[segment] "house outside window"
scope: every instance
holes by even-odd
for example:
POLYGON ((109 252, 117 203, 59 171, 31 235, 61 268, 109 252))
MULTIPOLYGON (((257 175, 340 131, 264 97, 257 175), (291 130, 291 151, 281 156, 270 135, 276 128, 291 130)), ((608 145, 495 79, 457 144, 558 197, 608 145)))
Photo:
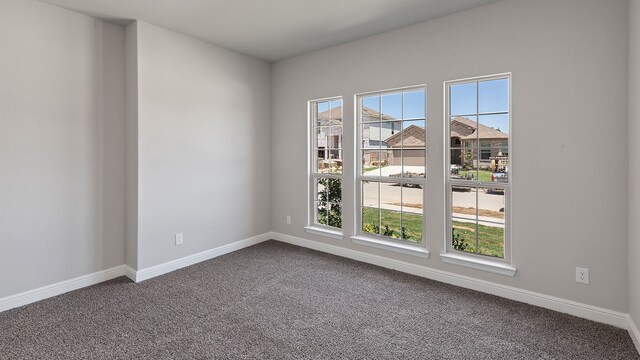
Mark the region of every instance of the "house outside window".
POLYGON ((511 188, 511 127, 510 98, 511 74, 500 75, 445 82, 446 110, 446 172, 449 174, 446 179, 446 208, 448 226, 447 245, 448 252, 477 256, 490 257, 500 261, 510 262, 510 223, 509 219, 511 188))

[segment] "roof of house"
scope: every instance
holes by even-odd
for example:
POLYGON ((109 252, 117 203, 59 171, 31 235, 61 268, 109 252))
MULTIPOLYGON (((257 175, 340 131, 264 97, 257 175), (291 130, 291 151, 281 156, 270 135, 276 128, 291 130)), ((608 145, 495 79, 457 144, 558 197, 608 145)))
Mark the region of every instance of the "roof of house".
MULTIPOLYGON (((471 132, 467 135, 461 134, 452 129, 451 134, 452 137, 457 137, 463 140, 472 140, 476 139, 476 132, 479 128, 480 132, 478 135, 480 139, 508 139, 509 135, 497 129, 480 124, 477 124, 476 121, 463 117, 456 117, 457 118, 450 120, 468 128, 471 132)), ((334 125, 341 124, 342 120, 342 107, 340 106, 335 108, 318 113, 318 118, 321 122, 320 126, 334 125), (331 112, 340 114, 341 115, 330 120, 331 112)), ((393 117, 383 114, 367 107, 363 107, 362 112, 363 117, 373 118, 377 119, 382 117, 382 120, 393 120, 393 117)), ((386 141, 395 137, 415 125, 412 125, 388 138, 386 141)))
POLYGON ((481 139, 508 139, 509 135, 497 129, 480 124, 476 124, 476 121, 463 117, 457 117, 453 119, 452 118, 451 122, 456 122, 468 128, 473 131, 469 134, 465 135, 457 133, 455 130, 451 130, 451 137, 458 137, 463 140, 471 140, 476 139, 477 135, 481 139), (479 134, 475 134, 479 127, 480 132, 479 134))
POLYGON ((426 139, 426 131, 423 127, 415 125, 411 125, 401 131, 399 131, 384 140, 387 143, 393 143, 394 140, 398 137, 405 132, 409 132, 413 130, 418 130, 424 133, 425 135, 425 141, 426 139))
MULTIPOLYGON (((334 108, 318 113, 318 117, 321 126, 333 125, 337 124, 342 121, 342 105, 334 108), (331 118, 331 113, 336 113, 340 116, 331 118)), ((395 120, 395 118, 391 116, 384 114, 381 115, 380 112, 374 110, 367 107, 362 107, 362 117, 364 118, 388 120, 395 120)))

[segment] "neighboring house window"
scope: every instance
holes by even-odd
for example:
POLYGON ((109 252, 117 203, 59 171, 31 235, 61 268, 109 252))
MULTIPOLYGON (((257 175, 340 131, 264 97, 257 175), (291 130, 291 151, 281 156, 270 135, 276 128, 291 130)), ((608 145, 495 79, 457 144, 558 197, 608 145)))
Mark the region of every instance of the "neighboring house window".
POLYGON ((448 248, 449 250, 510 260, 509 221, 511 162, 509 149, 512 145, 510 137, 511 126, 510 109, 510 74, 445 82, 447 122, 446 142, 447 170, 449 174, 447 178, 448 248))
POLYGON ((357 95, 357 156, 359 160, 356 189, 359 210, 357 222, 358 234, 378 237, 417 244, 423 244, 424 224, 424 190, 426 182, 426 96, 424 86, 357 95))
POLYGON ((342 98, 333 98, 324 100, 310 101, 311 140, 310 179, 311 196, 310 203, 310 224, 333 228, 342 228, 342 185, 341 185, 343 161, 342 136, 343 132, 342 103, 342 98))

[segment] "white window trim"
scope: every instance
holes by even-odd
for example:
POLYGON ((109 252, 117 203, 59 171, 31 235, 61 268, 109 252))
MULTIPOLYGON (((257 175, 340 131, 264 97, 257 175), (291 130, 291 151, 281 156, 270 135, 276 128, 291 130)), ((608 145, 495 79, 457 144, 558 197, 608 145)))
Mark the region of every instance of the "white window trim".
POLYGON ((511 197, 511 190, 513 186, 513 137, 512 82, 512 72, 466 78, 443 82, 444 116, 444 135, 443 139, 444 153, 445 209, 446 227, 444 243, 444 252, 440 256, 444 262, 509 276, 515 276, 516 268, 512 266, 512 252, 511 219, 512 214, 511 197), (508 145, 509 167, 509 185, 488 186, 478 181, 473 182, 465 181, 464 183, 453 181, 449 178, 450 172, 450 103, 449 88, 453 85, 499 79, 508 78, 508 91, 509 137, 508 145), (505 188, 505 228, 504 259, 496 258, 454 250, 451 246, 452 230, 451 197, 451 188, 453 184, 464 186, 492 188, 497 187, 505 188))
POLYGON ((305 231, 308 233, 312 234, 331 238, 339 240, 343 240, 344 239, 344 235, 342 231, 335 230, 335 228, 329 229, 321 227, 320 227, 316 225, 314 226, 305 226, 305 231))
POLYGON ((475 256, 468 256, 457 253, 446 253, 440 254, 442 261, 446 263, 457 265, 494 273, 511 277, 515 275, 517 269, 514 267, 505 263, 487 260, 488 259, 482 259, 475 256))
POLYGON ((401 243, 396 241, 388 240, 382 237, 378 238, 371 236, 354 235, 356 236, 351 236, 351 239, 354 244, 372 247, 390 251, 398 253, 420 257, 425 259, 429 257, 430 252, 424 247, 416 245, 411 245, 407 243, 401 243))
POLYGON ((425 94, 425 132, 427 125, 427 101, 428 97, 427 93, 426 84, 415 85, 382 90, 363 92, 354 95, 354 119, 355 145, 353 148, 354 154, 355 184, 354 228, 353 232, 355 235, 351 237, 353 244, 369 246, 400 253, 415 255, 426 258, 430 255, 426 247, 427 242, 426 231, 426 215, 427 193, 426 188, 427 182, 426 167, 428 151, 425 145, 425 178, 408 181, 403 178, 391 179, 388 177, 382 177, 368 176, 363 179, 362 172, 362 162, 360 157, 362 144, 362 133, 360 130, 360 115, 361 110, 359 98, 371 95, 382 95, 399 92, 399 91, 424 90, 425 94), (362 205, 362 180, 389 182, 391 180, 398 183, 413 183, 420 182, 423 190, 423 204, 422 244, 413 244, 404 240, 391 238, 380 235, 369 234, 362 231, 362 213, 361 209, 362 205))
MULTIPOLYGON (((313 130, 314 128, 313 124, 314 108, 315 103, 336 100, 342 100, 342 124, 344 132, 344 101, 342 96, 334 96, 325 98, 315 99, 307 101, 307 147, 308 151, 307 155, 307 199, 308 203, 307 210, 307 226, 305 226, 305 231, 312 234, 342 240, 344 237, 343 230, 326 225, 315 223, 315 186, 314 181, 316 177, 314 173, 315 169, 314 138, 316 135, 313 130)), ((344 148, 341 143, 341 149, 343 156, 343 170, 342 174, 323 174, 322 177, 341 179, 341 184, 344 185, 344 148)), ((344 213, 344 195, 341 200, 343 207, 343 215, 344 213)))

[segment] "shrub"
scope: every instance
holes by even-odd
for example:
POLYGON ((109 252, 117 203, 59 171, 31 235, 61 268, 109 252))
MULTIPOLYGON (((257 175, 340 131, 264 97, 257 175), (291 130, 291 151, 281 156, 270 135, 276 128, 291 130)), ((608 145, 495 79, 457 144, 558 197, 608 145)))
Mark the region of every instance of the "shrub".
POLYGON ((379 226, 372 224, 363 224, 363 231, 369 233, 375 234, 379 234, 379 226))
POLYGON ((461 238, 461 235, 455 233, 455 228, 453 228, 452 231, 452 247, 457 250, 464 251, 468 248, 469 245, 464 238, 461 238))

